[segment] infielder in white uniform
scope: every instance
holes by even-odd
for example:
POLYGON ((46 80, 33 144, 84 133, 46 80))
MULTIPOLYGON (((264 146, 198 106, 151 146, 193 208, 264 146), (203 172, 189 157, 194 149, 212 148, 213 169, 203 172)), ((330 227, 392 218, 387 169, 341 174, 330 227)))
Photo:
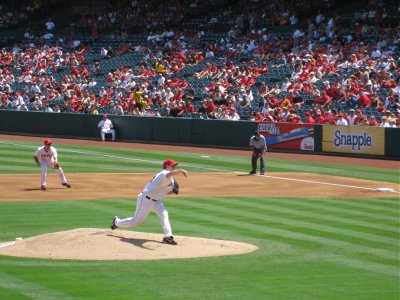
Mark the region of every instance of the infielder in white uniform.
POLYGON ((103 115, 103 120, 100 121, 97 127, 101 129, 101 137, 102 141, 105 141, 105 134, 111 133, 112 137, 112 141, 115 141, 115 131, 113 128, 113 124, 106 114, 103 115))
POLYGON ((135 226, 141 223, 150 212, 151 210, 159 216, 164 233, 163 243, 173 245, 177 245, 177 244, 173 237, 168 213, 161 199, 168 194, 174 193, 178 194, 179 190, 179 186, 177 182, 173 177, 175 175, 181 174, 187 177, 188 175, 187 171, 180 169, 175 169, 177 163, 172 160, 165 160, 163 164, 163 170, 154 176, 146 185, 141 193, 137 197, 135 216, 130 218, 122 219, 115 217, 111 225, 111 229, 113 230, 119 227, 126 227, 135 226))
POLYGON ((58 161, 57 150, 52 146, 52 142, 49 138, 44 141, 44 146, 39 147, 34 154, 34 159, 36 163, 41 169, 41 190, 44 191, 46 190, 47 171, 48 165, 57 171, 59 177, 63 186, 66 186, 67 188, 71 188, 71 184, 68 184, 62 169, 58 161))

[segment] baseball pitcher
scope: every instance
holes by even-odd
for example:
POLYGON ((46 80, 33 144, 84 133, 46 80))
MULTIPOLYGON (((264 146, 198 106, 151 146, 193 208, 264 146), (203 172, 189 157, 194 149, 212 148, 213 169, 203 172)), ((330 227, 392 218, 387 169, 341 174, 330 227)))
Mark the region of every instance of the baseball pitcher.
POLYGON ((163 164, 163 170, 154 176, 145 186, 142 192, 138 194, 136 207, 135 216, 130 218, 122 219, 115 217, 111 225, 111 229, 113 230, 119 227, 126 227, 135 226, 143 222, 146 216, 152 211, 156 213, 160 219, 164 234, 163 243, 173 245, 177 245, 177 244, 172 235, 172 230, 170 225, 168 212, 165 207, 161 199, 168 194, 174 193, 179 194, 179 186, 177 181, 172 177, 179 174, 186 176, 187 178, 188 174, 186 170, 180 169, 176 169, 177 162, 170 160, 165 160, 163 164))

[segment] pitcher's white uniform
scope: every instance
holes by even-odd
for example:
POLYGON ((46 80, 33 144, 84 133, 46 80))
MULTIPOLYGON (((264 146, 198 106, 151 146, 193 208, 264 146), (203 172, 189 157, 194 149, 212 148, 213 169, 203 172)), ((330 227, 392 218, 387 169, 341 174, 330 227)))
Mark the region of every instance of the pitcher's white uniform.
MULTIPOLYGON (((47 146, 42 146, 38 148, 34 154, 34 156, 38 158, 40 163, 41 169, 41 185, 42 187, 46 187, 47 173, 47 169, 49 164, 53 169, 54 167, 55 162, 57 162, 57 150, 52 146, 50 146, 49 151, 46 152, 45 147, 47 146)), ((58 175, 63 185, 67 185, 67 181, 61 167, 60 167, 56 169, 58 175)))
POLYGON ((139 225, 151 211, 155 212, 159 216, 165 237, 173 236, 169 220, 169 215, 161 199, 168 194, 172 190, 174 178, 165 176, 170 172, 164 169, 153 177, 146 185, 142 193, 138 194, 136 207, 135 216, 130 218, 122 219, 117 218, 114 223, 119 227, 127 227, 139 225))
POLYGON ((116 229, 119 227, 125 227, 134 226, 140 224, 149 213, 153 211, 159 216, 164 234, 163 243, 173 245, 177 245, 177 242, 173 239, 168 213, 162 202, 162 198, 168 194, 174 192, 178 195, 179 189, 177 182, 175 189, 174 186, 175 181, 172 176, 175 175, 181 174, 187 177, 188 175, 187 171, 180 169, 174 169, 178 163, 172 160, 165 160, 163 164, 163 170, 154 176, 145 186, 143 191, 137 197, 135 216, 130 218, 122 219, 115 217, 111 225, 112 230, 116 229))

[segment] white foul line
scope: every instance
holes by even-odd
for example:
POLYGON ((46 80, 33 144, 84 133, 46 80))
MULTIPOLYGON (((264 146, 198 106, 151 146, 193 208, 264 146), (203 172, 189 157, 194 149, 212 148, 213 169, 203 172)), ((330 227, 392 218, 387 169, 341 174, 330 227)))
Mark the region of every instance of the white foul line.
MULTIPOLYGON (((325 182, 313 181, 309 180, 299 179, 284 177, 275 176, 265 175, 256 175, 257 176, 270 178, 287 180, 292 181, 302 182, 318 184, 334 186, 343 187, 360 189, 377 191, 377 188, 370 188, 357 186, 342 184, 338 184, 325 182)), ((241 174, 247 174, 249 173, 240 172, 236 172, 234 173, 241 174)), ((394 191, 392 192, 400 194, 400 192, 394 191)), ((253 176, 255 176, 254 175, 250 175, 253 176)))

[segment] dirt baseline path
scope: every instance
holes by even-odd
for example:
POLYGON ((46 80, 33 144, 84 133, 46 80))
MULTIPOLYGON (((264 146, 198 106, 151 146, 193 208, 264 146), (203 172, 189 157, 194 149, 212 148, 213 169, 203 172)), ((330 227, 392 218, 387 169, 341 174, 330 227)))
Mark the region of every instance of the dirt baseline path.
MULTIPOLYGON (((399 188, 397 184, 324 175, 305 173, 272 173, 265 176, 251 176, 246 174, 228 173, 192 173, 186 178, 179 178, 181 189, 179 195, 172 198, 187 197, 230 196, 298 197, 358 198, 377 197, 398 197, 399 188), (375 190, 379 188, 393 188, 398 193, 386 193, 375 190)), ((68 174, 69 181, 72 185, 72 189, 67 189, 60 184, 57 176, 54 172, 48 176, 48 190, 44 192, 40 190, 40 175, 27 174, 23 175, 0 175, 0 201, 71 200, 106 199, 123 198, 135 199, 142 188, 153 174, 122 174, 116 173, 108 174, 80 174, 74 173, 68 174)))

